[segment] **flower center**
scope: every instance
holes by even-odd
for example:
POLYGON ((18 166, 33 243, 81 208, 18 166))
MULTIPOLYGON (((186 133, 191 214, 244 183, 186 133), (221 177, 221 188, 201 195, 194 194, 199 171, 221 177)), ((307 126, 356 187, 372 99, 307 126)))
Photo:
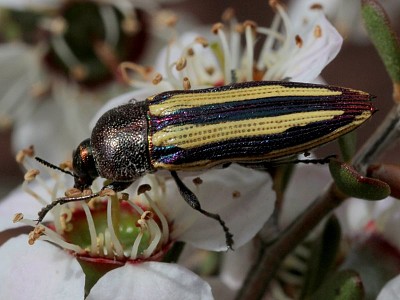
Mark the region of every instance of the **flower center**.
POLYGON ((136 60, 143 50, 147 34, 143 10, 121 11, 111 5, 98 4, 88 1, 69 2, 60 10, 59 15, 50 21, 50 34, 49 39, 50 47, 45 57, 46 64, 52 69, 69 77, 88 87, 99 85, 111 79, 117 75, 118 64, 123 61, 136 60))

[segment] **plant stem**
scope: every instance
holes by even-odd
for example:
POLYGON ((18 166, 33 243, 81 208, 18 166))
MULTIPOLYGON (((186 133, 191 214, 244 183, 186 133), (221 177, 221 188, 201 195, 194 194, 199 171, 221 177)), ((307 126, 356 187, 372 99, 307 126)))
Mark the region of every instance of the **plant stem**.
POLYGON ((265 291, 268 287, 268 284, 273 277, 281 262, 311 231, 326 216, 342 203, 347 198, 336 187, 333 182, 326 191, 315 201, 307 208, 305 212, 296 219, 288 229, 281 234, 274 244, 268 247, 266 244, 261 245, 259 255, 256 263, 247 277, 242 289, 239 293, 236 299, 243 299, 250 300, 261 299, 265 291))

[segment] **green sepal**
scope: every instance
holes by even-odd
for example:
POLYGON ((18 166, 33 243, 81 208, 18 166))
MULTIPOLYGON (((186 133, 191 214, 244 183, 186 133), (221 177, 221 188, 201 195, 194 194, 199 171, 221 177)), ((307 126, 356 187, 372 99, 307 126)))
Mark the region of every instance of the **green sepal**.
POLYGON ((364 291, 363 284, 359 275, 354 271, 346 270, 335 273, 329 280, 325 281, 318 291, 310 297, 310 299, 321 300, 319 299, 330 300, 353 300, 364 299, 364 291))
POLYGON ((119 263, 118 261, 114 261, 106 259, 99 259, 82 258, 78 257, 77 260, 81 266, 83 271, 85 275, 85 297, 90 293, 90 291, 100 278, 108 272, 112 270, 120 267, 124 265, 123 263, 119 263))
POLYGON ((368 200, 380 200, 385 198, 389 196, 391 191, 389 185, 386 183, 377 179, 366 177, 360 174, 351 166, 345 163, 332 159, 329 164, 329 168, 332 176, 338 188, 345 194, 352 197, 368 200))
POLYGON ((377 50, 393 82, 400 83, 400 42, 382 6, 376 0, 362 0, 362 14, 366 29, 370 38, 377 50))
POLYGON ((303 286, 301 299, 308 299, 321 285, 328 276, 334 266, 338 251, 341 239, 341 228, 336 216, 332 215, 327 221, 322 233, 312 244, 310 259, 308 261, 307 272, 305 278, 305 282, 303 286))
POLYGON ((338 141, 343 159, 344 161, 349 162, 353 157, 355 153, 357 148, 356 145, 356 135, 355 131, 353 131, 349 133, 340 137, 339 137, 338 141))

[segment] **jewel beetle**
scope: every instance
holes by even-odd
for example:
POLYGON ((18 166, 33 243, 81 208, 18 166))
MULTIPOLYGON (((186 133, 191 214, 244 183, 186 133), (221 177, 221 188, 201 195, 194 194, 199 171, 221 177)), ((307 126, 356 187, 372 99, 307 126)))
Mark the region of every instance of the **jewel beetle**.
MULTIPOLYGON (((141 176, 161 169, 170 171, 183 198, 195 209, 206 215, 219 221, 225 232, 227 246, 231 247, 233 243, 232 235, 219 215, 202 210, 198 199, 182 182, 176 172, 208 169, 218 165, 233 163, 241 163, 247 166, 269 163, 293 155, 302 153, 333 140, 353 130, 367 120, 376 110, 371 101, 373 97, 368 93, 348 88, 323 85, 282 81, 254 81, 196 90, 167 91, 150 97, 140 102, 131 102, 108 111, 99 119, 92 132, 91 138, 84 140, 73 153, 73 175, 75 179, 75 187, 82 190, 91 186, 94 179, 102 177, 111 181, 105 188, 121 191, 141 176)), ((91 195, 74 198, 62 197, 40 210, 37 222, 41 222, 49 210, 56 205, 72 201, 78 201, 97 197, 99 192, 91 195)), ((52 165, 38 158, 43 164, 52 165)))

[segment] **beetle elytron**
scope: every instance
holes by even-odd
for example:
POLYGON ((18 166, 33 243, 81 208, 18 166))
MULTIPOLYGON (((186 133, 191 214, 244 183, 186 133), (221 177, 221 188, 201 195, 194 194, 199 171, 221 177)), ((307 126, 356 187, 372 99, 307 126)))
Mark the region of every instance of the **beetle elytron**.
MULTIPOLYGON (((91 138, 82 142, 73 154, 73 174, 75 178, 75 187, 81 190, 90 187, 94 179, 100 176, 113 181, 105 187, 120 192, 141 176, 162 169, 170 171, 184 199, 194 208, 210 217, 218 220, 224 229, 228 248, 233 244, 232 236, 219 216, 202 210, 196 196, 182 183, 175 171, 188 171, 199 170, 230 163, 258 164, 268 162, 304 152, 335 139, 340 136, 351 131, 367 120, 375 111, 370 95, 364 92, 346 88, 312 84, 288 82, 261 82, 248 82, 198 90, 164 92, 137 103, 130 103, 111 109, 100 118, 93 130, 91 138)), ((56 205, 71 201, 89 199, 98 195, 94 194, 76 198, 61 198, 45 207, 39 213, 38 222, 42 221, 47 212, 56 205)))

